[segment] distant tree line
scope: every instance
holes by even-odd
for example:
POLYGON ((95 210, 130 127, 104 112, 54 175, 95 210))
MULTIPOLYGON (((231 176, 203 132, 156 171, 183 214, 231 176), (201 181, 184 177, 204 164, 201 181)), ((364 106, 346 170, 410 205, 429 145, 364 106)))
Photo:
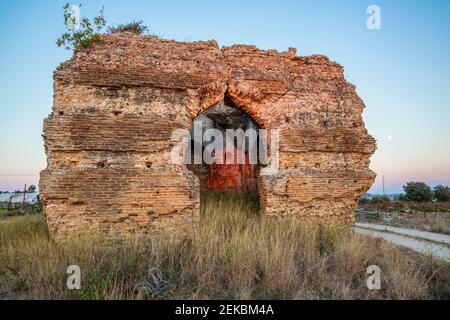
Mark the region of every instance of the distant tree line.
POLYGON ((413 201, 420 202, 432 202, 430 201, 445 202, 450 201, 450 189, 448 186, 438 185, 433 188, 433 189, 424 182, 409 182, 403 187, 404 191, 404 195, 401 195, 399 200, 413 201))
MULTIPOLYGON (((27 188, 26 192, 29 193, 35 193, 37 191, 37 187, 35 185, 31 185, 27 188)), ((12 193, 22 193, 25 191, 21 190, 16 190, 12 193)), ((9 191, 0 191, 0 193, 9 193, 9 191)))
POLYGON ((375 195, 371 197, 364 196, 360 199, 360 203, 362 204, 371 202, 377 204, 389 203, 391 200, 410 201, 423 203, 430 202, 450 202, 450 187, 441 185, 438 185, 433 188, 423 182, 409 182, 403 187, 404 193, 394 198, 386 195, 375 195))

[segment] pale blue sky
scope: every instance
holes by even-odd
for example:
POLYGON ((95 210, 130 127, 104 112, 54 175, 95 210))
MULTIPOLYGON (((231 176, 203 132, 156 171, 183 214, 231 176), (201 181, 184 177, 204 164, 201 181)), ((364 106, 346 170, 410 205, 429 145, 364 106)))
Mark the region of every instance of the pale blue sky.
MULTIPOLYGON (((216 39, 221 46, 239 43, 254 44, 263 49, 272 48, 285 51, 288 47, 297 47, 299 55, 325 54, 345 67, 346 78, 357 86, 358 93, 367 105, 364 116, 368 130, 378 141, 378 150, 372 159, 371 167, 379 176, 386 175, 387 192, 400 192, 405 181, 422 180, 432 185, 440 183, 450 185, 450 1, 379 1, 375 0, 343 1, 186 1, 108 1, 82 1, 82 15, 92 17, 104 6, 108 23, 122 23, 141 18, 155 34, 178 40, 201 40, 216 39), (373 3, 381 8, 382 30, 371 31, 366 28, 366 9, 373 3)), ((24 183, 37 183, 39 171, 46 167, 42 138, 42 121, 51 112, 52 98, 52 73, 58 64, 70 57, 71 53, 55 46, 55 41, 63 31, 62 7, 66 1, 0 1, 0 97, 0 190, 22 189, 24 183)), ((378 179, 371 191, 380 193, 381 187, 378 179)))

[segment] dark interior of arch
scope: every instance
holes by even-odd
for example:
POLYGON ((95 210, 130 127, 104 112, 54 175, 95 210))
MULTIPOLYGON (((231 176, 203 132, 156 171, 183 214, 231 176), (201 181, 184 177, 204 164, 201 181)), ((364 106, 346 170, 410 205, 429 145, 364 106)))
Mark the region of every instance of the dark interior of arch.
MULTIPOLYGON (((216 150, 220 156, 226 157, 226 153, 233 151, 235 156, 232 163, 214 164, 206 164, 202 156, 202 164, 195 164, 192 158, 192 164, 187 165, 188 169, 199 177, 201 192, 206 192, 225 193, 229 192, 247 194, 254 196, 258 196, 258 184, 257 182, 260 168, 259 157, 256 164, 250 163, 249 154, 250 145, 248 139, 245 139, 245 158, 244 163, 238 163, 236 155, 241 151, 241 147, 235 139, 233 145, 227 144, 224 140, 222 150, 216 150)), ((258 134, 259 127, 246 112, 236 107, 231 100, 225 97, 225 99, 197 116, 193 121, 190 131, 191 133, 191 139, 190 143, 193 157, 195 148, 196 141, 194 141, 194 121, 201 121, 203 132, 208 129, 217 129, 225 136, 227 129, 242 129, 244 132, 248 130, 253 130, 258 134)), ((204 151, 206 146, 212 141, 203 141, 201 147, 196 149, 204 151)), ((257 139, 256 148, 258 147, 260 138, 258 135, 257 139)))

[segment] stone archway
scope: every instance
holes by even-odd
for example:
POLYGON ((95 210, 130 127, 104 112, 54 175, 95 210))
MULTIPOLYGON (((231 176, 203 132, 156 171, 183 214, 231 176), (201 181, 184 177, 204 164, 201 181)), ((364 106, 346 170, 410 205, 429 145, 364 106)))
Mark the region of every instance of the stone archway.
POLYGON ((280 130, 280 167, 278 172, 258 178, 262 216, 287 216, 323 222, 349 223, 353 221, 357 198, 373 183, 374 174, 368 167, 370 157, 375 149, 375 141, 366 131, 362 117, 364 104, 356 94, 355 87, 344 80, 342 67, 323 56, 298 57, 293 48, 286 52, 264 51, 252 46, 235 46, 219 48, 214 41, 187 43, 125 33, 102 36, 102 43, 92 45, 89 51, 78 50, 69 61, 60 65, 54 74, 55 95, 52 113, 44 122, 44 138, 48 166, 41 174, 40 187, 45 214, 51 233, 57 236, 93 230, 123 232, 190 231, 199 219, 199 182, 197 177, 183 165, 170 163, 170 154, 175 144, 170 135, 177 129, 188 129, 196 116, 229 96, 236 107, 244 111, 263 128, 280 130))
POLYGON ((196 117, 193 122, 190 131, 190 139, 186 158, 187 167, 199 177, 202 189, 257 193, 257 169, 261 163, 258 158, 258 144, 262 144, 259 140, 259 128, 250 117, 240 109, 235 107, 230 101, 224 101, 217 104, 196 117), (210 130, 221 136, 221 140, 218 150, 213 149, 208 154, 217 153, 214 163, 206 163, 203 154, 206 148, 211 148, 211 143, 215 142, 215 138, 203 139, 209 129, 210 130), (243 141, 239 141, 234 135, 232 143, 226 141, 227 130, 233 132, 243 132, 243 141), (195 128, 194 123, 198 124, 201 130, 202 138, 200 142, 196 141, 194 134, 195 128), (195 153, 197 153, 197 160, 201 160, 201 163, 195 163, 195 153), (254 133, 254 138, 251 142, 249 133, 254 133))

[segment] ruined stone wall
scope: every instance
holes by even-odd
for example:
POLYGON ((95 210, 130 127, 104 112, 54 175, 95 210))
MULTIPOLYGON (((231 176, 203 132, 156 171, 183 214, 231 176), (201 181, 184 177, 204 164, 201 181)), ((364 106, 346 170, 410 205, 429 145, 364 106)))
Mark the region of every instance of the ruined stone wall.
POLYGON ((185 43, 126 33, 103 36, 102 43, 93 45, 90 49, 77 51, 69 61, 62 63, 54 73, 54 102, 52 112, 43 125, 48 167, 41 173, 40 187, 45 214, 51 233, 57 236, 92 230, 102 230, 114 232, 155 232, 159 230, 190 230, 199 220, 199 179, 183 165, 171 163, 170 156, 174 143, 169 138, 176 128, 190 128, 192 120, 202 112, 227 98, 245 111, 261 128, 280 128, 280 170, 276 175, 258 177, 262 216, 291 216, 319 221, 353 222, 357 199, 373 183, 374 173, 368 169, 369 159, 375 149, 375 140, 367 133, 362 119, 363 103, 355 91, 355 87, 344 80, 342 67, 323 56, 298 57, 293 48, 286 52, 264 51, 252 46, 239 45, 219 48, 214 41, 185 43))

